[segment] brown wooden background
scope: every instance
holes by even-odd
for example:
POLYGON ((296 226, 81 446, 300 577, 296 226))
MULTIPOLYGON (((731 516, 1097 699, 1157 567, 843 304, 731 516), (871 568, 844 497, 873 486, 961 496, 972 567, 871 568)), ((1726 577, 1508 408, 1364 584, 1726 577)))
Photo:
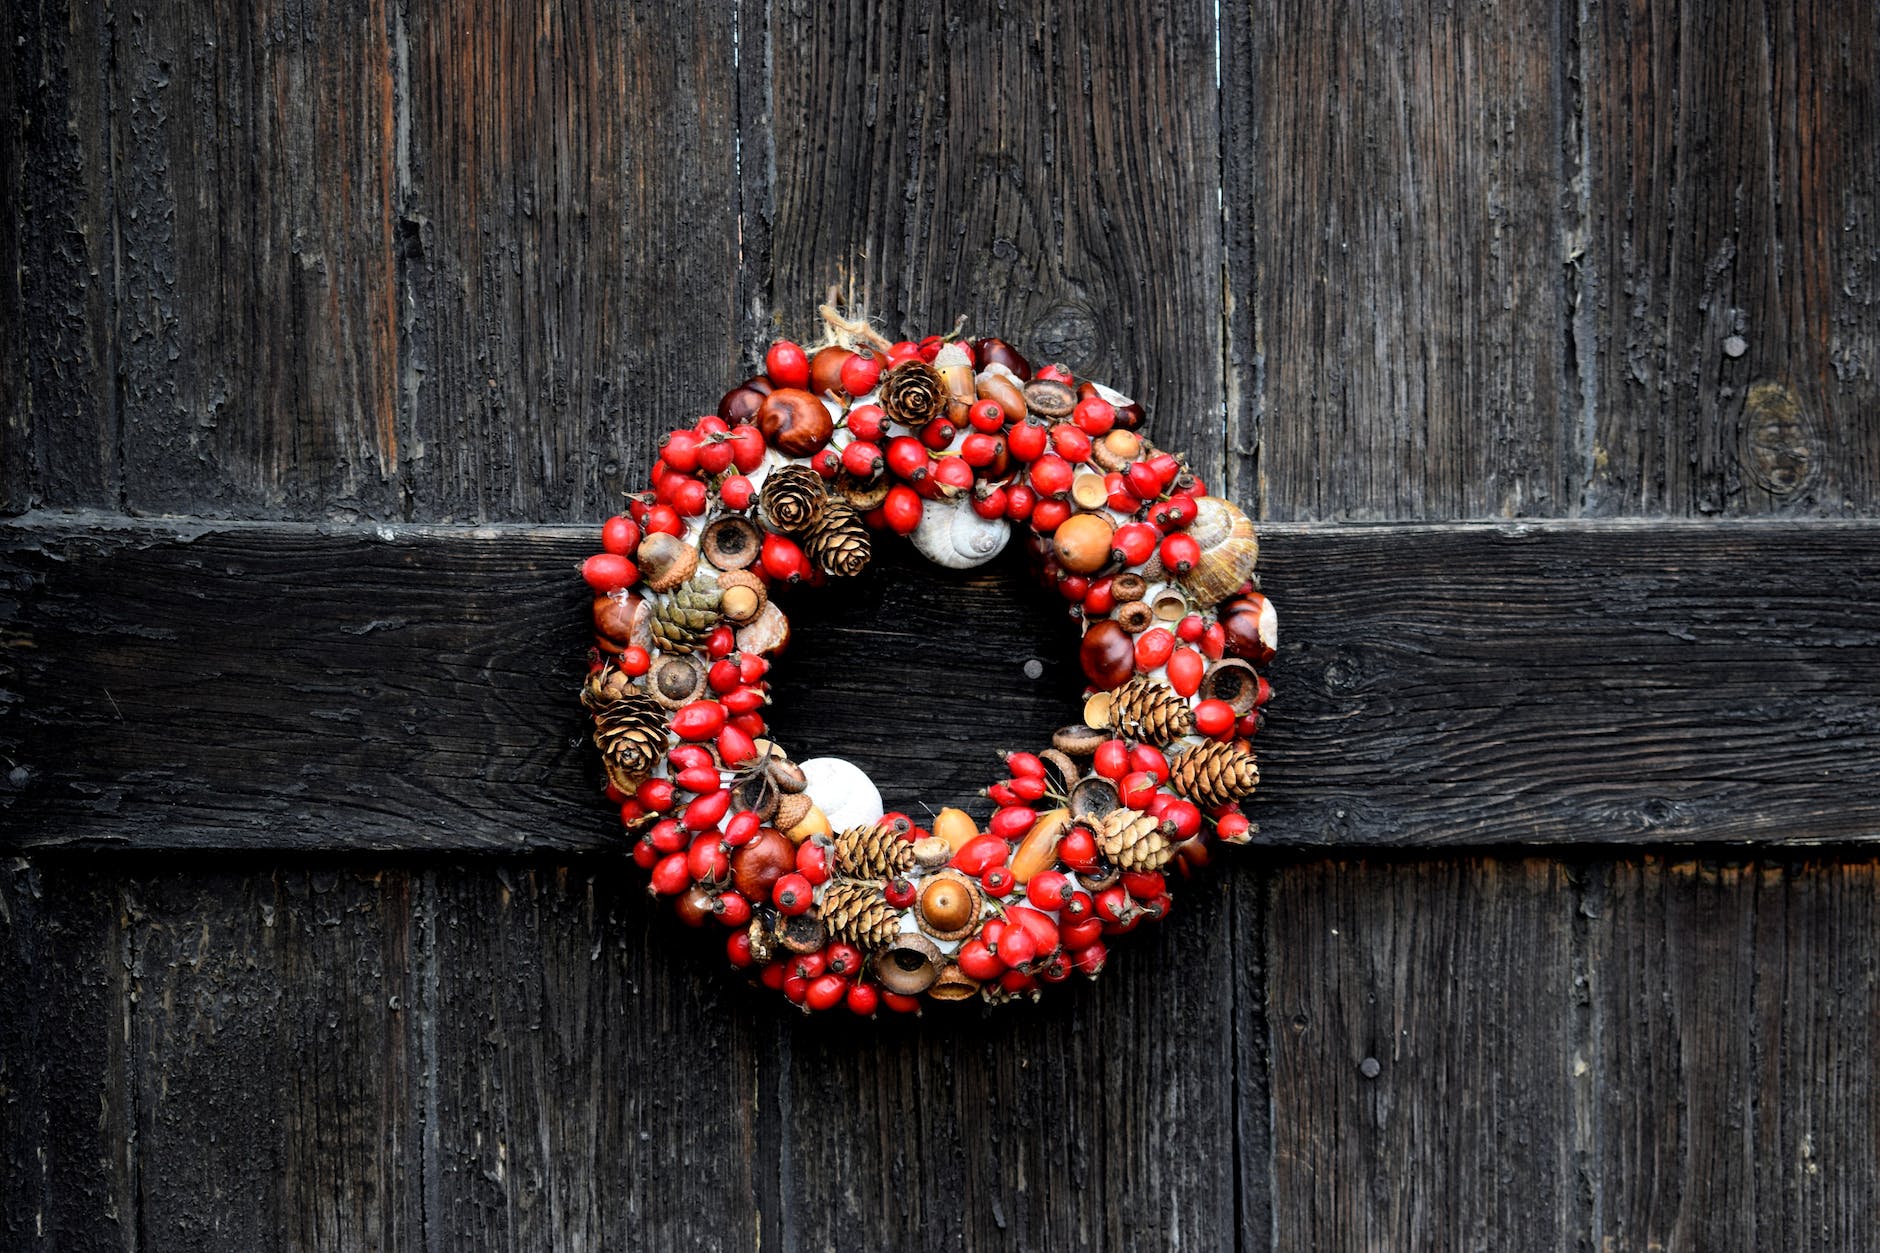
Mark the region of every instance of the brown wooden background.
MULTIPOLYGON (((0 11, 7 228, 0 232, 0 669, 0 1244, 9 1249, 1188 1248, 1778 1249, 1874 1247, 1880 1158, 1880 751, 1880 12, 1872 4, 1695 0, 1093 5, 186 3, 46 3, 0 11), (570 698, 582 646, 575 560, 666 427, 705 409, 777 332, 803 333, 826 285, 841 281, 894 328, 970 323, 1133 390, 1212 482, 1259 513, 1286 640, 1265 752, 1262 835, 1100 980, 1031 1008, 878 1025, 809 1021, 721 977, 713 947, 653 912, 614 847, 570 698)), ((989 747, 1046 734, 1075 704, 1060 620, 1005 565, 963 584, 892 557, 849 593, 808 606, 779 694, 789 743, 851 756, 902 786, 891 801, 957 802, 989 778, 989 747)))

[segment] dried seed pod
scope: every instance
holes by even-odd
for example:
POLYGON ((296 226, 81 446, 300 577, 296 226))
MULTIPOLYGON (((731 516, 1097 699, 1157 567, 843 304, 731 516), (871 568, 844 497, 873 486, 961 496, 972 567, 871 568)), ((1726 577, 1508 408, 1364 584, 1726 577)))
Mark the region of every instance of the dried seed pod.
POLYGON ((819 951, 829 942, 831 929, 822 917, 807 912, 799 915, 782 917, 776 929, 777 936, 783 947, 793 952, 803 954, 819 951))
POLYGON ((706 525, 700 537, 700 550, 705 559, 719 570, 728 572, 745 570, 761 556, 762 533, 753 521, 740 515, 725 515, 706 525))
POLYGON ((667 654, 659 655, 649 670, 646 681, 649 692, 656 701, 668 709, 675 710, 699 698, 706 686, 706 667, 692 654, 667 654))
POLYGON ((722 593, 720 608, 726 620, 739 626, 752 622, 768 603, 767 590, 763 580, 745 569, 721 573, 717 580, 722 593))
POLYGON ((946 387, 938 371, 932 366, 916 357, 891 368, 881 379, 878 396, 883 409, 891 419, 911 428, 919 428, 945 411, 947 397, 946 387))
POLYGON ((1098 730, 1108 729, 1111 725, 1111 712, 1114 701, 1114 693, 1109 691, 1098 691, 1086 698, 1083 711, 1085 725, 1098 730))
POLYGON ((1075 392, 1067 384, 1047 379, 1034 379, 1024 387, 1024 398, 1027 406, 1031 412, 1052 419, 1061 419, 1071 416, 1077 402, 1075 392))
POLYGON ((645 585, 655 592, 669 592, 683 584, 693 576, 698 564, 698 550, 678 537, 665 532, 653 532, 643 539, 636 553, 636 561, 645 585))
POLYGON ((1156 594, 1150 603, 1157 619, 1163 622, 1176 622, 1187 615, 1190 607, 1188 598, 1177 590, 1166 590, 1156 594))
POLYGON ((1058 794, 1066 794, 1082 776, 1083 772, 1069 755, 1053 747, 1037 753, 1047 768, 1047 785, 1058 794))
POLYGON ((977 927, 984 899, 979 885, 958 870, 945 869, 932 874, 924 884, 917 901, 916 921, 925 933, 941 941, 962 940, 977 927))
POLYGON ((1224 701, 1240 716, 1254 710, 1258 698, 1259 680, 1255 669, 1247 661, 1229 657, 1216 662, 1210 667, 1197 694, 1203 700, 1211 699, 1224 701))
POLYGON ((845 471, 835 481, 834 492, 856 510, 864 513, 883 504, 893 485, 891 478, 885 474, 877 474, 871 479, 863 480, 845 471))
POLYGON ((774 929, 774 920, 771 916, 773 912, 766 907, 765 911, 754 914, 747 930, 752 958, 759 964, 767 964, 777 956, 777 942, 774 929))
POLYGON ((799 534, 811 528, 822 515, 828 495, 819 474, 806 466, 785 465, 774 470, 765 478, 760 495, 760 504, 765 518, 772 528, 788 534, 799 534))
POLYGON ((915 863, 918 868, 931 871, 944 866, 951 858, 955 851, 945 838, 935 835, 930 835, 915 841, 913 845, 915 863))
POLYGON ((762 769, 743 775, 734 786, 732 796, 733 809, 740 811, 748 810, 756 815, 760 823, 771 825, 779 810, 780 794, 773 780, 762 769))
POLYGON ((874 960, 874 971, 879 982, 891 992, 909 996, 920 994, 933 986, 945 964, 945 958, 933 941, 923 934, 903 932, 895 936, 874 960))

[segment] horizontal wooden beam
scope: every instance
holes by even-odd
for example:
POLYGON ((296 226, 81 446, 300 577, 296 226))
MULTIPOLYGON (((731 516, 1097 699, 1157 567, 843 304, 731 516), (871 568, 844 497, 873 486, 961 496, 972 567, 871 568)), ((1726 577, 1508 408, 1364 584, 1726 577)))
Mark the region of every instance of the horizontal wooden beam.
MULTIPOLYGON (((1283 623, 1270 724, 1259 739, 1265 785, 1253 808, 1264 844, 1345 847, 1867 841, 1880 825, 1880 523, 1635 521, 1619 523, 1269 526, 1261 567, 1283 623)), ((573 695, 584 667, 584 599, 574 567, 590 542, 589 530, 147 522, 107 516, 31 515, 0 524, 0 753, 0 841, 17 848, 582 851, 619 846, 573 695)), ((927 569, 893 543, 853 586, 797 595, 793 651, 776 672, 776 730, 797 756, 843 754, 865 765, 901 807, 961 803, 996 776, 996 747, 1038 744, 1077 711, 1073 634, 1060 604, 1031 588, 1016 557, 969 576, 927 569)))

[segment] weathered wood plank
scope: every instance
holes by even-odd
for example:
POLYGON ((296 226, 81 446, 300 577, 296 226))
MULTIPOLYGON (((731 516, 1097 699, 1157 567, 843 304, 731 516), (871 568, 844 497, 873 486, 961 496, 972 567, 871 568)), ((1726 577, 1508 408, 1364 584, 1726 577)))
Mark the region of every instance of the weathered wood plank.
POLYGON ((786 1248, 910 1248, 966 1251, 998 1243, 1017 1248, 1082 1249, 1221 1246, 1235 1228, 1234 974, 1227 883, 1218 876, 1210 884, 1176 888, 1178 919, 1114 945, 1110 969, 1094 984, 1050 989, 1041 1005, 982 1011, 970 1006, 930 1010, 919 1023, 886 1022, 859 1048, 853 1023, 814 1018, 787 1034, 785 1137, 786 1248))
POLYGON ((1232 318, 1238 383, 1254 389, 1235 435, 1233 482, 1242 496, 1256 482, 1265 517, 1283 519, 1547 516, 1570 512, 1578 484, 1578 420, 1564 410, 1566 361, 1560 214, 1561 76, 1554 57, 1561 12, 1555 0, 1491 0, 1461 5, 1322 4, 1306 1, 1250 6, 1251 29, 1238 12, 1224 23, 1223 94, 1252 97, 1252 114, 1224 166, 1233 261, 1232 306, 1253 305, 1252 324, 1232 318))
POLYGON ((1597 1179, 1604 1236, 1614 1248, 1858 1249, 1870 1243, 1880 1190, 1871 1164, 1880 1154, 1880 1086, 1871 1047, 1880 1026, 1880 863, 1725 864, 1647 861, 1620 864, 1592 882, 1587 905, 1594 940, 1591 993, 1597 1025, 1588 1059, 1596 1072, 1597 1179))
MULTIPOLYGON (((758 1139, 759 1106, 777 1098, 758 1084, 758 1051, 773 1048, 780 1010, 728 978, 720 928, 704 935, 688 931, 648 901, 639 876, 623 865, 598 870, 513 866, 436 872, 434 1031, 435 1099, 425 1118, 437 1159, 435 1191, 426 1210, 432 1247, 543 1251, 611 1248, 744 1250, 759 1247, 759 1223, 777 1221, 756 1202, 765 1177, 779 1171, 777 1143, 758 1139)), ((772 1248, 774 1225, 760 1243, 772 1248)))
POLYGON ((1192 454, 1197 470, 1214 480, 1222 467, 1220 158, 1213 5, 1189 0, 1173 6, 1065 5, 1040 1, 952 13, 929 7, 858 4, 766 7, 771 48, 774 167, 770 292, 781 330, 802 333, 824 288, 838 282, 893 331, 943 330, 960 314, 974 333, 1003 335, 1038 362, 1056 359, 1138 396, 1154 415, 1157 438, 1192 454))
POLYGON ((271 516, 399 516, 399 293, 394 169, 401 152, 389 15, 384 0, 355 4, 320 1, 283 10, 236 4, 167 4, 122 15, 113 46, 113 178, 122 272, 115 341, 121 375, 126 502, 137 511, 271 516))
POLYGON ((1282 869, 1274 878, 1266 936, 1271 971, 1267 1012, 1272 1051, 1274 1248, 1410 1248, 1439 1234, 1454 1248, 1565 1248, 1589 1220, 1569 1137, 1576 1113, 1573 1038, 1576 999, 1571 897, 1562 863, 1453 860, 1411 863, 1319 862, 1282 869))
POLYGON ((0 95, 5 121, 0 134, 0 185, 9 191, 4 228, 0 234, 0 403, 0 514, 22 511, 36 505, 116 508, 120 477, 114 370, 114 219, 110 149, 111 88, 107 78, 112 39, 107 12, 97 5, 9 4, 0 15, 0 95))
POLYGON ((0 868, 0 1052, 0 1236, 7 1248, 19 1250, 133 1250, 140 1247, 134 1180, 139 1164, 133 1131, 135 1100, 124 1035, 131 1010, 128 970, 129 936, 121 916, 119 885, 66 862, 8 859, 0 868))
POLYGON ((412 493, 407 518, 557 521, 613 513, 622 491, 641 488, 657 434, 710 409, 743 368, 747 294, 741 274, 734 5, 648 6, 598 1, 561 6, 436 5, 410 0, 400 8, 399 50, 409 60, 410 170, 401 188, 411 307, 400 371, 415 430, 403 462, 412 493))
MULTIPOLYGON (((1268 843, 1365 845, 1868 840, 1880 829, 1880 634, 1868 609, 1880 594, 1880 529, 1855 523, 1662 524, 1269 528, 1262 567, 1288 627, 1262 759, 1268 783, 1255 810, 1268 843)), ((6 779, 7 839, 15 845, 302 848, 602 848, 614 843, 572 697, 583 668, 583 595, 572 568, 590 541, 585 531, 62 523, 32 519, 3 528, 8 699, 0 745, 15 764, 6 779)), ((777 727, 784 742, 852 756, 888 782, 890 800, 940 805, 989 775, 988 741, 1032 742, 1074 714, 1077 685, 1014 568, 996 565, 970 578, 946 576, 889 553, 856 587, 805 604, 802 652, 777 670, 777 727), (906 693, 932 690, 946 674, 945 693, 910 724, 906 693), (1020 667, 1032 656, 1054 660, 1029 681, 1020 667)))
POLYGON ((1873 103, 1880 91, 1880 10, 1871 4, 1644 1, 1588 6, 1581 33, 1584 108, 1587 316, 1594 438, 1586 505, 1601 513, 1871 513, 1880 499, 1880 230, 1880 138, 1873 103))
POLYGON ((424 1060, 412 1010, 422 990, 413 961, 412 877, 401 871, 366 873, 295 870, 269 874, 174 873, 135 881, 126 887, 132 938, 131 1066, 137 1088, 138 1247, 246 1251, 316 1248, 405 1248, 419 1246, 423 1219, 419 1092, 424 1060))

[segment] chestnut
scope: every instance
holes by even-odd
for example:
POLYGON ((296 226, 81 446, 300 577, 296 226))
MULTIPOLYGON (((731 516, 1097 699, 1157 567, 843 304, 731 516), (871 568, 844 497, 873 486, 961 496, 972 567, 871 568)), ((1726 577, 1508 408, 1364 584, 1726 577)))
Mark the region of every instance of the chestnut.
POLYGON ((792 388, 779 388, 766 397, 756 413, 755 423, 768 444, 789 456, 808 457, 827 445, 834 432, 832 419, 822 401, 808 391, 792 388))
POLYGON ((1094 686, 1103 690, 1114 689, 1131 678, 1135 670, 1135 650, 1133 637, 1115 621, 1105 620, 1095 624, 1084 634, 1080 647, 1080 662, 1087 677, 1094 686))
POLYGON ((996 337, 987 337, 976 341, 975 347, 979 368, 983 369, 991 364, 999 364, 1008 369, 1023 382, 1030 380, 1032 369, 1030 363, 1006 342, 996 337))
POLYGON ((736 387, 724 394, 717 407, 717 415, 728 424, 734 426, 753 421, 765 400, 765 393, 747 384, 736 387))
POLYGON ((855 356, 853 351, 836 345, 818 351, 811 360, 811 382, 810 389, 817 397, 832 393, 841 398, 846 398, 847 394, 842 381, 842 371, 848 360, 855 356))
POLYGON ((795 868, 796 846, 780 831, 773 827, 762 827, 753 839, 731 856, 731 868, 737 890, 749 901, 768 901, 775 882, 795 868))

